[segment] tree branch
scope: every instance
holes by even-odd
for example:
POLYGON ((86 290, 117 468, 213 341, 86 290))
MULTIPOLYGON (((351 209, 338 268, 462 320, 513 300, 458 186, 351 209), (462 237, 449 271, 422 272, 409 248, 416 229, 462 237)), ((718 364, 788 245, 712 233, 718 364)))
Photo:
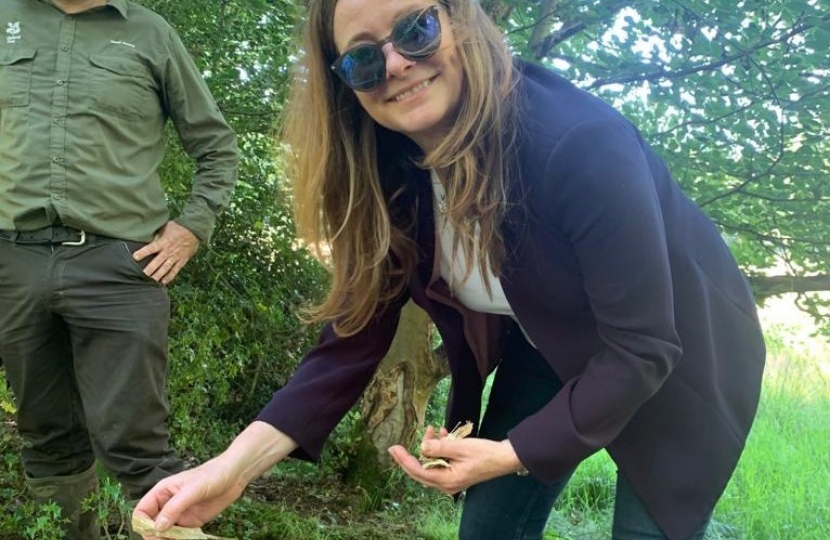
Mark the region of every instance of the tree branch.
POLYGON ((756 230, 749 227, 729 224, 717 220, 713 218, 712 221, 714 222, 725 231, 739 233, 756 239, 763 242, 768 242, 780 246, 784 246, 795 243, 804 245, 819 246, 826 246, 830 245, 830 241, 804 237, 782 236, 777 236, 761 233, 756 230))
MULTIPOLYGON (((587 20, 564 21, 563 27, 543 38, 537 35, 537 30, 540 24, 534 25, 534 36, 529 44, 536 60, 540 60, 548 56, 553 49, 563 42, 586 29, 589 23, 594 24, 605 21, 612 20, 624 8, 635 3, 631 0, 620 0, 616 3, 606 7, 607 13, 601 17, 594 20, 586 21, 587 20)), ((549 11, 546 11, 551 5, 557 3, 550 0, 546 0, 540 7, 540 13, 542 13, 542 20, 546 20, 553 15, 555 7, 549 11)))
POLYGON ((533 51, 537 59, 541 57, 538 56, 538 50, 546 38, 553 16, 558 5, 558 0, 541 0, 538 9, 537 24, 534 25, 532 31, 528 44, 529 49, 533 51))
MULTIPOLYGON (((655 71, 648 73, 637 73, 602 79, 598 79, 589 85, 587 89, 593 89, 613 84, 623 84, 646 81, 651 83, 663 80, 672 80, 696 73, 715 70, 723 66, 748 57, 758 51, 774 45, 781 44, 798 35, 818 26, 817 24, 801 23, 796 25, 776 38, 759 42, 749 49, 743 50, 735 54, 722 56, 719 60, 705 64, 697 65, 674 71, 662 67, 655 71)), ((821 22, 830 21, 830 15, 826 15, 821 18, 821 22)))
POLYGON ((762 302, 767 298, 788 293, 796 293, 800 294, 812 292, 820 292, 830 290, 830 275, 806 276, 793 276, 789 275, 773 276, 762 276, 749 276, 749 280, 758 302, 762 302))

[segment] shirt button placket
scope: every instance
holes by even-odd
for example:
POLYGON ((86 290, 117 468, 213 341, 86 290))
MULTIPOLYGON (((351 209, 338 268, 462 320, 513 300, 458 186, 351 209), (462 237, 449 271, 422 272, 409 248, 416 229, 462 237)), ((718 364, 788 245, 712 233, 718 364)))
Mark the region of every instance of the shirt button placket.
POLYGON ((59 215, 63 215, 67 209, 63 206, 66 202, 66 154, 67 137, 65 121, 69 104, 69 92, 72 87, 71 64, 71 51, 76 29, 76 17, 66 16, 62 22, 56 44, 57 45, 56 78, 53 93, 51 116, 53 120, 50 127, 50 147, 52 156, 51 175, 51 190, 52 198, 59 215))

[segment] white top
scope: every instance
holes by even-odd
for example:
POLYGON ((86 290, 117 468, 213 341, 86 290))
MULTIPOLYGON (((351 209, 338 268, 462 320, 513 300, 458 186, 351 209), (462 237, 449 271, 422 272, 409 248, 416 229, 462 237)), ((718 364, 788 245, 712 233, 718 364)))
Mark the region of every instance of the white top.
MULTIPOLYGON (((466 307, 474 311, 509 316, 519 323, 506 298, 498 276, 490 271, 489 265, 486 269, 492 295, 487 293, 482 275, 482 268, 478 261, 477 252, 473 254, 471 270, 468 277, 464 280, 467 268, 465 257, 460 253, 453 257, 453 244, 456 233, 455 229, 446 217, 446 191, 436 175, 433 171, 431 175, 434 200, 434 209, 436 232, 439 237, 441 254, 440 269, 441 276, 448 284, 453 295, 466 307)), ((519 325, 528 341, 532 343, 524 329, 519 325)), ((479 229, 476 225, 475 235, 479 235, 479 229)))

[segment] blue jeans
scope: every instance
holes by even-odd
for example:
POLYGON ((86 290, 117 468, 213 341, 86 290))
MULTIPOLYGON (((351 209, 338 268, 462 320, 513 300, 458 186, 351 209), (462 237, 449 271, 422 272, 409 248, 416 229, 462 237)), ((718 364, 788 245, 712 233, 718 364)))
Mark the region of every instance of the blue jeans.
MULTIPOLYGON (((541 540, 551 509, 573 473, 572 471, 555 483, 546 485, 530 476, 507 475, 470 487, 466 492, 459 534, 459 540, 541 540)), ((502 441, 510 429, 523 419, 539 410, 562 388, 562 383, 539 352, 517 331, 504 353, 502 362, 497 371, 480 431, 480 437, 502 441)), ((618 474, 612 536, 614 540, 663 540, 667 538, 656 524, 623 476, 618 474)), ((702 540, 709 523, 708 518, 688 540, 702 540)))

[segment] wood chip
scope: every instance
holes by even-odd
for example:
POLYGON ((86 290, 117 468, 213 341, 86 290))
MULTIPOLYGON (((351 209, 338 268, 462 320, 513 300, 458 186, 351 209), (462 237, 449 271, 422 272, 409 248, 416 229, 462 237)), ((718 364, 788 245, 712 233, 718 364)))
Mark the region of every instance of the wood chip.
POLYGON ((234 539, 216 536, 204 533, 201 529, 196 527, 190 528, 186 527, 174 526, 167 530, 162 532, 156 530, 153 521, 148 518, 142 517, 133 517, 132 522, 132 527, 134 532, 145 536, 154 536, 160 538, 172 540, 236 540, 234 539))

